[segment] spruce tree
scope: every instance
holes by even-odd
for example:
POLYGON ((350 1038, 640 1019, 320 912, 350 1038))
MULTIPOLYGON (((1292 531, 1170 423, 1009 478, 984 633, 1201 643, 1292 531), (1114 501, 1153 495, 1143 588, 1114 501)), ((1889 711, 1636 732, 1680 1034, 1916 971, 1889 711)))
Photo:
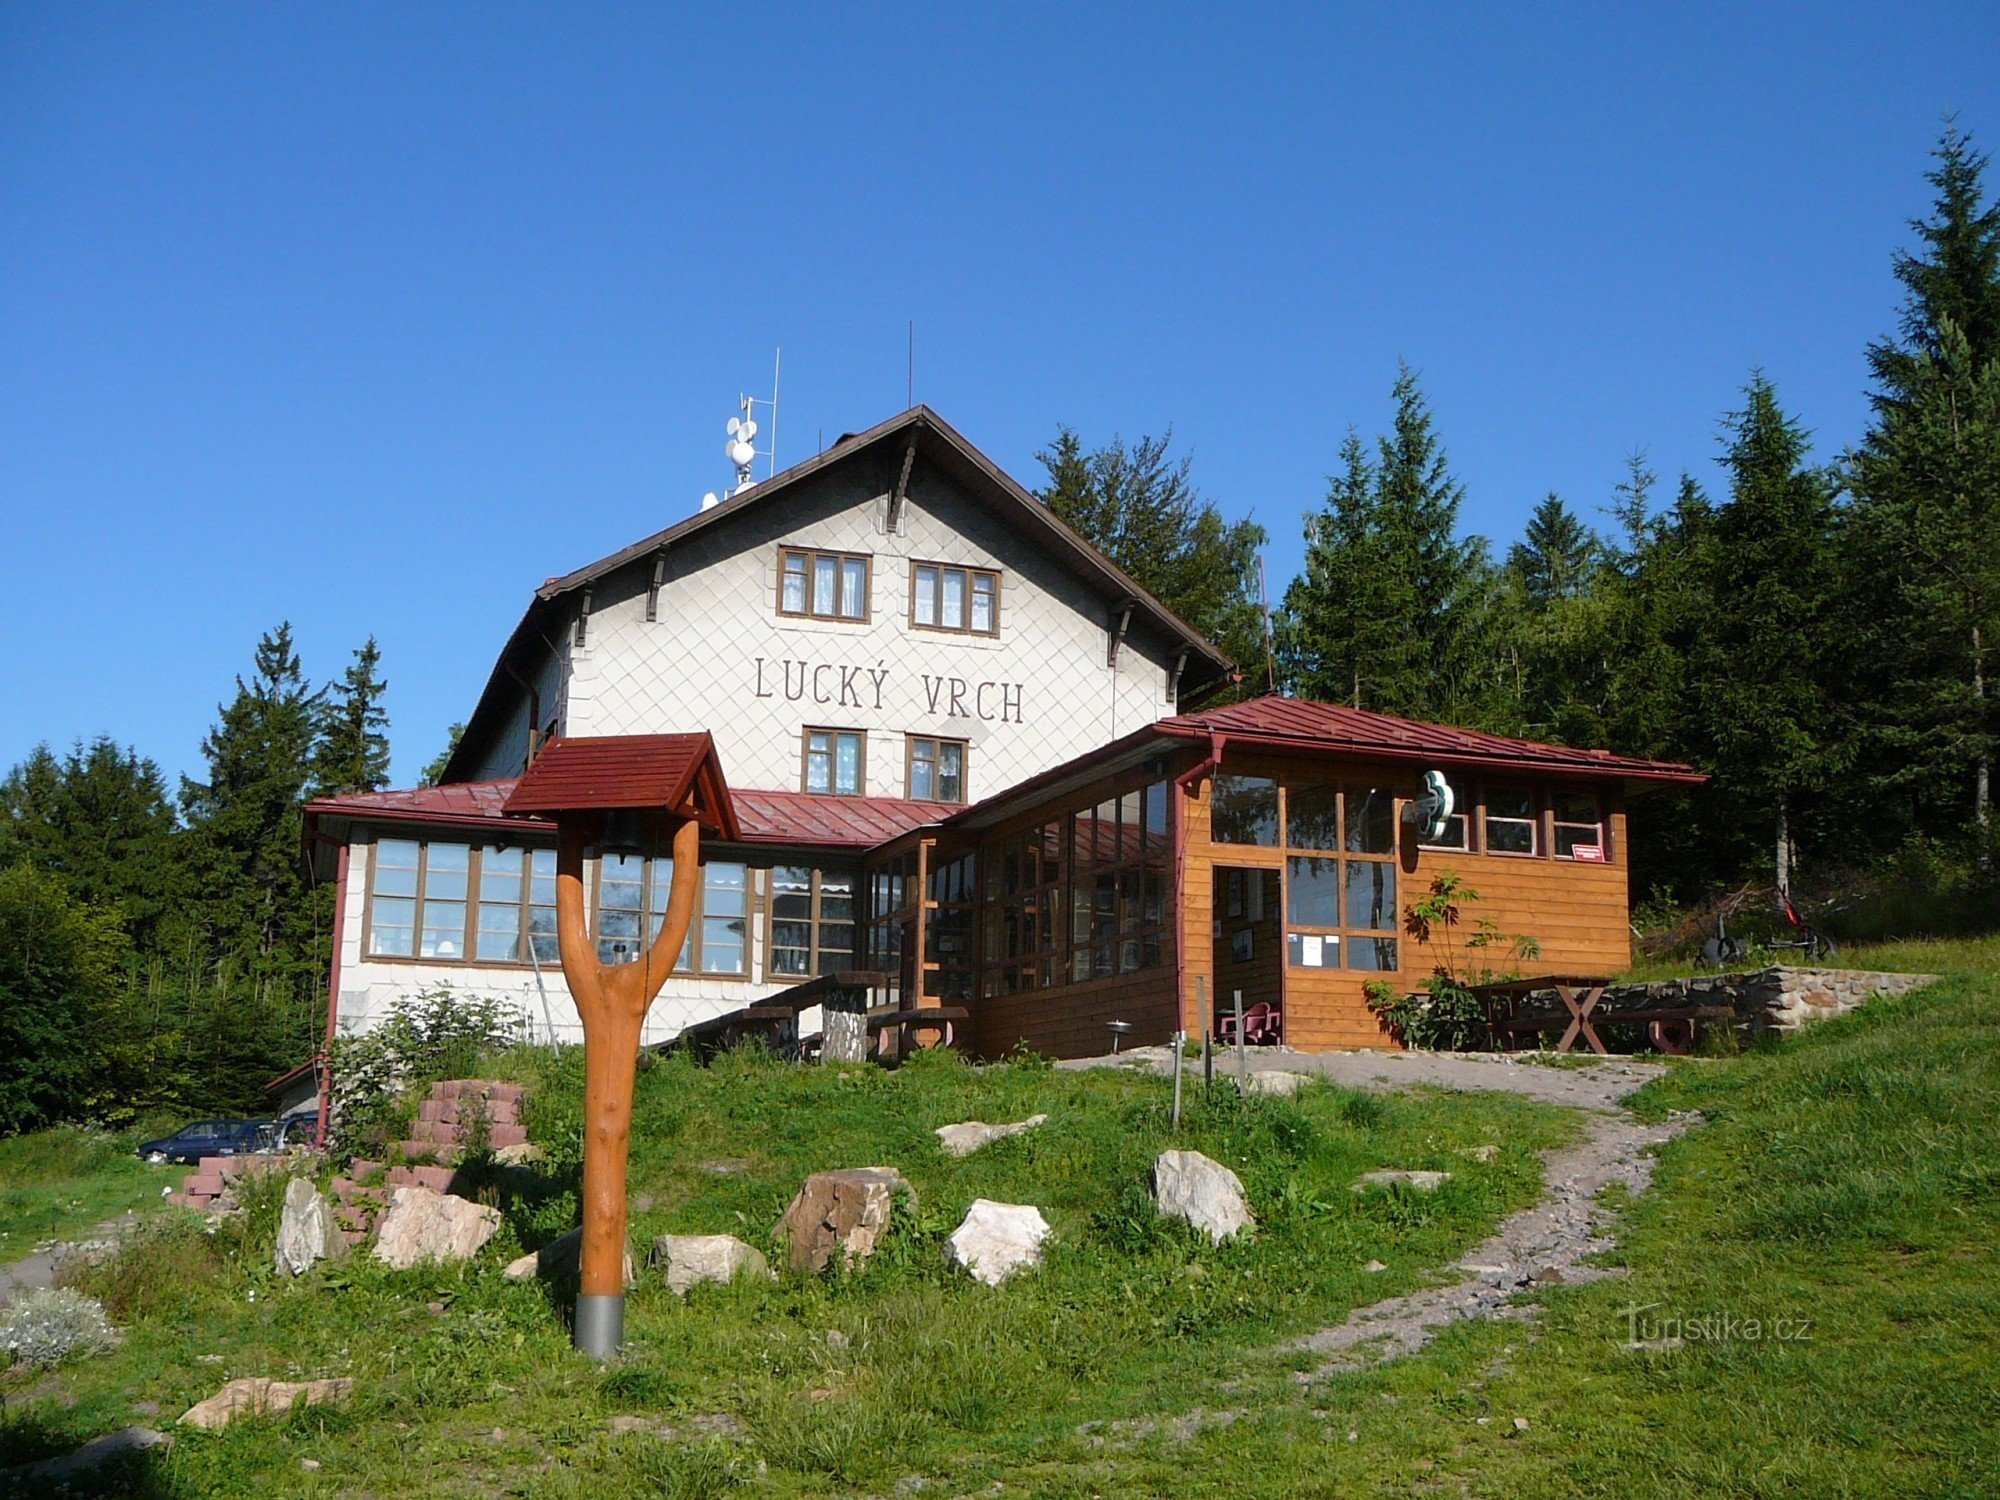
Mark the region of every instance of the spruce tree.
POLYGON ((1341 471, 1330 478, 1326 505, 1308 518, 1305 569, 1286 592, 1280 641, 1286 679, 1299 694, 1410 717, 1481 724, 1494 713, 1493 635, 1496 606, 1493 572, 1482 541, 1456 535, 1463 489, 1452 474, 1416 376, 1406 364, 1394 384, 1395 419, 1373 457, 1352 432, 1341 447, 1341 471))
POLYGON ((463 736, 466 726, 463 722, 454 722, 448 729, 446 746, 425 766, 421 774, 419 784, 424 787, 431 787, 440 784, 463 736))
POLYGON ((1708 630, 1691 647, 1704 734, 1733 829, 1768 816, 1776 884, 1788 889, 1795 868, 1801 806, 1842 768, 1851 750, 1842 705, 1827 689, 1836 678, 1838 584, 1833 568, 1834 486, 1828 473, 1807 463, 1808 435, 1781 407, 1771 381, 1754 371, 1742 409, 1727 418, 1724 462, 1730 477, 1730 498, 1715 516, 1708 630))
POLYGON ((1176 614, 1234 658, 1252 690, 1261 690, 1265 649, 1257 553, 1268 537, 1253 520, 1227 521, 1215 503, 1203 497, 1191 479, 1191 456, 1172 456, 1172 430, 1128 444, 1118 435, 1101 448, 1086 450, 1077 432, 1065 425, 1049 448, 1037 455, 1049 478, 1038 497, 1056 514, 1176 614))
POLYGON ((1604 551, 1601 540, 1552 492, 1536 507, 1526 527, 1523 540, 1509 549, 1507 565, 1530 601, 1539 606, 1581 594, 1590 584, 1592 574, 1604 551))
POLYGON ((379 673, 381 654, 372 634, 324 699, 319 740, 315 756, 313 782, 316 796, 380 790, 388 784, 389 754, 387 716, 381 704, 388 686, 379 673))
POLYGON ((216 955, 233 955, 247 972, 262 976, 293 974, 311 961, 315 925, 302 870, 302 805, 312 779, 321 712, 320 696, 306 683, 287 622, 260 639, 250 679, 238 678, 234 699, 218 706, 219 720, 201 744, 208 766, 205 781, 183 778, 181 795, 202 912, 216 955))
POLYGON ((1997 730, 1991 702, 1994 642, 2000 635, 2000 202, 1987 203, 1983 176, 1989 160, 1952 126, 1937 146, 1932 217, 1913 222, 1920 248, 1895 255, 1894 271, 1904 290, 1899 337, 1870 347, 1875 421, 1849 466, 1856 497, 1853 557, 1856 583, 1876 597, 1865 664, 1869 685, 1868 779, 1901 814, 1897 827, 1962 842, 1959 830, 1969 824, 1976 857, 1984 867, 1993 859, 1992 768, 1997 730))

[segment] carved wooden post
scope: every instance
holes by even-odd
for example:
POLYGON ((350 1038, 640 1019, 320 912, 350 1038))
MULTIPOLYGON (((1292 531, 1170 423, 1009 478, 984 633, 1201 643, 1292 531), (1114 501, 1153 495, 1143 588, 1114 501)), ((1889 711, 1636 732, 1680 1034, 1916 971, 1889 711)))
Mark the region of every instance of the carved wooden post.
POLYGON ((699 886, 699 824, 691 818, 681 820, 674 833, 672 883, 660 933, 637 960, 607 967, 598 959, 588 928, 583 882, 583 851, 605 826, 602 814, 558 814, 557 912, 561 961, 585 1034, 585 1114, 580 1281, 573 1336, 576 1349, 601 1359, 615 1356, 624 1339, 624 1259, 628 1215, 626 1185, 637 1053, 646 1012, 670 973, 686 939, 699 886))

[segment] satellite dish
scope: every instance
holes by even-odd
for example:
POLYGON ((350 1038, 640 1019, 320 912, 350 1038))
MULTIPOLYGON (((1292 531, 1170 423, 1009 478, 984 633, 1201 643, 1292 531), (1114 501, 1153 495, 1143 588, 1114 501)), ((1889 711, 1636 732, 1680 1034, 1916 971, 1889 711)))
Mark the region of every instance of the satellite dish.
POLYGON ((1423 792, 1409 807, 1421 841, 1433 841, 1442 836, 1455 810, 1455 796, 1443 772, 1434 768, 1425 772, 1422 779, 1423 792))
POLYGON ((731 417, 726 424, 726 432, 732 438, 736 437, 742 424, 739 418, 731 417))

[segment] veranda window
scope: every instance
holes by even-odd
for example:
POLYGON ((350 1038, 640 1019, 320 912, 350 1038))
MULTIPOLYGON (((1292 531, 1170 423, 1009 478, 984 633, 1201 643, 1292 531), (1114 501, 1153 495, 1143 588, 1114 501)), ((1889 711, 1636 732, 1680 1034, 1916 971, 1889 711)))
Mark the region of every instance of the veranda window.
POLYGON ((804 866, 779 866, 770 870, 770 930, 768 966, 772 978, 804 978, 853 968, 856 937, 855 877, 852 871, 827 871, 804 866))
POLYGON ((1396 799, 1392 788, 1359 782, 1338 783, 1301 780, 1285 782, 1287 962, 1291 968, 1383 971, 1397 968, 1396 799))
MULTIPOLYGON (((648 859, 636 854, 605 854, 599 862, 596 939, 598 955, 605 964, 634 961, 660 932, 671 889, 673 866, 672 857, 648 859)), ((701 866, 702 878, 687 938, 674 964, 674 972, 738 977, 748 974, 748 867, 736 862, 710 861, 701 866)))
POLYGON ((1530 789, 1489 787, 1486 792, 1485 841, 1487 852, 1532 856, 1539 853, 1538 821, 1534 794, 1530 789))
POLYGON ((415 958, 441 963, 530 963, 527 941, 533 942, 533 960, 554 961, 558 958, 554 906, 554 850, 489 847, 476 848, 453 842, 381 839, 374 845, 365 951, 372 957, 415 958))
POLYGON ((1276 846, 1279 842, 1278 798, 1277 783, 1269 778, 1218 773, 1213 779, 1211 798, 1211 840, 1216 843, 1258 846, 1276 846))
POLYGON ((1435 839, 1425 841, 1421 847, 1431 849, 1471 851, 1470 785, 1458 776, 1447 774, 1446 779, 1453 795, 1453 805, 1456 810, 1447 821, 1443 830, 1435 839))
POLYGON ((1557 791, 1552 798, 1552 836, 1554 856, 1559 859, 1571 859, 1590 862, 1602 862, 1607 854, 1602 807, 1597 794, 1557 791))

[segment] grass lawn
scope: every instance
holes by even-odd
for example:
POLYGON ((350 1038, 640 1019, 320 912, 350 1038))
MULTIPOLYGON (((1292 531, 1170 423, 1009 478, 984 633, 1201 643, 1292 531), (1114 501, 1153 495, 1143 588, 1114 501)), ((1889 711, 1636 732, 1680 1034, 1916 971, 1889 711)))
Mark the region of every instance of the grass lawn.
POLYGON ((26 1371, 1 1381, 0 1450, 17 1462, 137 1420, 164 1423, 235 1375, 356 1376, 354 1405, 181 1436, 143 1492, 180 1495, 868 1493, 917 1475, 953 1494, 1064 1458, 1082 1476, 1113 1462, 1118 1424, 1242 1406, 1230 1386, 1278 1340, 1340 1318, 1355 1305, 1414 1286, 1538 1193, 1538 1151, 1574 1133, 1568 1113, 1509 1097, 1416 1093, 1382 1096, 1315 1084, 1290 1099, 1195 1090, 1179 1140, 1169 1134, 1167 1083, 1132 1073, 1013 1065, 974 1069, 941 1055, 899 1071, 788 1066, 739 1055, 708 1069, 672 1060, 641 1075, 632 1149, 636 1240, 669 1231, 733 1232, 764 1247, 798 1181, 814 1168, 884 1163, 900 1167, 920 1195, 861 1274, 700 1289, 680 1303, 649 1273, 630 1300, 627 1358, 607 1370, 575 1357, 546 1292, 499 1276, 506 1257, 571 1223, 581 1057, 514 1053, 500 1067, 531 1083, 530 1126, 556 1150, 545 1179, 508 1203, 509 1226, 473 1267, 391 1273, 359 1260, 281 1285, 268 1269, 273 1195, 259 1192, 246 1215, 213 1229, 184 1215, 82 1281, 130 1332, 116 1352, 63 1367, 25 1402, 26 1371), (1145 1190, 1152 1155, 1172 1143, 1206 1151, 1237 1169, 1261 1220, 1253 1239, 1221 1248, 1154 1214, 1145 1190), (975 1196, 1040 1205, 1057 1233, 1045 1267, 995 1291, 945 1266, 941 1244, 975 1196), (931 1129, 964 1118, 1009 1121, 1040 1111, 1050 1122, 958 1161, 943 1156, 931 1129), (1455 1178, 1434 1196, 1353 1195, 1352 1180, 1374 1167, 1449 1168, 1455 1178), (614 1432, 616 1416, 658 1424, 614 1432))
POLYGON ((0 1265, 31 1254, 40 1241, 83 1234, 96 1225, 131 1210, 157 1204, 165 1187, 178 1185, 189 1169, 149 1166, 131 1153, 131 1141, 124 1136, 67 1127, 0 1140, 0 1265))
POLYGON ((708 1071, 673 1062, 642 1075, 634 1145, 635 1232, 731 1231, 760 1244, 800 1176, 812 1168, 882 1162, 903 1168, 923 1198, 861 1275, 697 1290, 683 1305, 647 1276, 632 1298, 629 1357, 607 1369, 574 1358, 543 1290, 502 1281, 500 1259, 570 1220, 565 1150, 577 1120, 575 1061, 518 1053, 506 1065, 537 1088, 530 1121, 560 1158, 475 1268, 391 1274, 359 1262, 280 1286, 267 1271, 270 1201, 214 1232, 184 1221, 88 1280, 130 1333, 120 1350, 43 1376, 0 1376, 0 1453, 29 1458, 138 1419, 160 1426, 232 1375, 357 1376, 355 1403, 188 1436, 134 1483, 149 1495, 1029 1495, 1618 1497, 1993 1496, 2000 1491, 2000 988, 1983 944, 1927 945, 1909 966, 1950 971, 1944 982, 1730 1058, 1679 1060, 1635 1100, 1642 1113, 1698 1109, 1704 1121, 1664 1149, 1653 1190, 1627 1207, 1616 1279, 1544 1290, 1539 1320, 1454 1324, 1420 1355, 1372 1370, 1301 1380, 1315 1362, 1284 1340, 1421 1281, 1536 1193, 1536 1152, 1575 1128, 1572 1116, 1509 1097, 1418 1092, 1371 1096, 1318 1084, 1293 1097, 1198 1103, 1182 1139, 1237 1168, 1262 1219, 1254 1240, 1218 1250, 1153 1217, 1143 1194, 1148 1161, 1167 1141, 1165 1083, 1129 1074, 923 1062, 895 1075, 727 1059, 708 1071), (1042 1271, 991 1292, 944 1268, 938 1244, 974 1195, 1042 1205, 1059 1236, 1042 1271), (957 1118, 1014 1119, 1044 1109, 1051 1123, 958 1162, 939 1154, 928 1131, 957 1118), (1447 1167, 1457 1176, 1436 1198, 1357 1199, 1346 1184, 1373 1166, 1447 1167), (1483 1165, 1466 1148, 1502 1145, 1483 1165))

